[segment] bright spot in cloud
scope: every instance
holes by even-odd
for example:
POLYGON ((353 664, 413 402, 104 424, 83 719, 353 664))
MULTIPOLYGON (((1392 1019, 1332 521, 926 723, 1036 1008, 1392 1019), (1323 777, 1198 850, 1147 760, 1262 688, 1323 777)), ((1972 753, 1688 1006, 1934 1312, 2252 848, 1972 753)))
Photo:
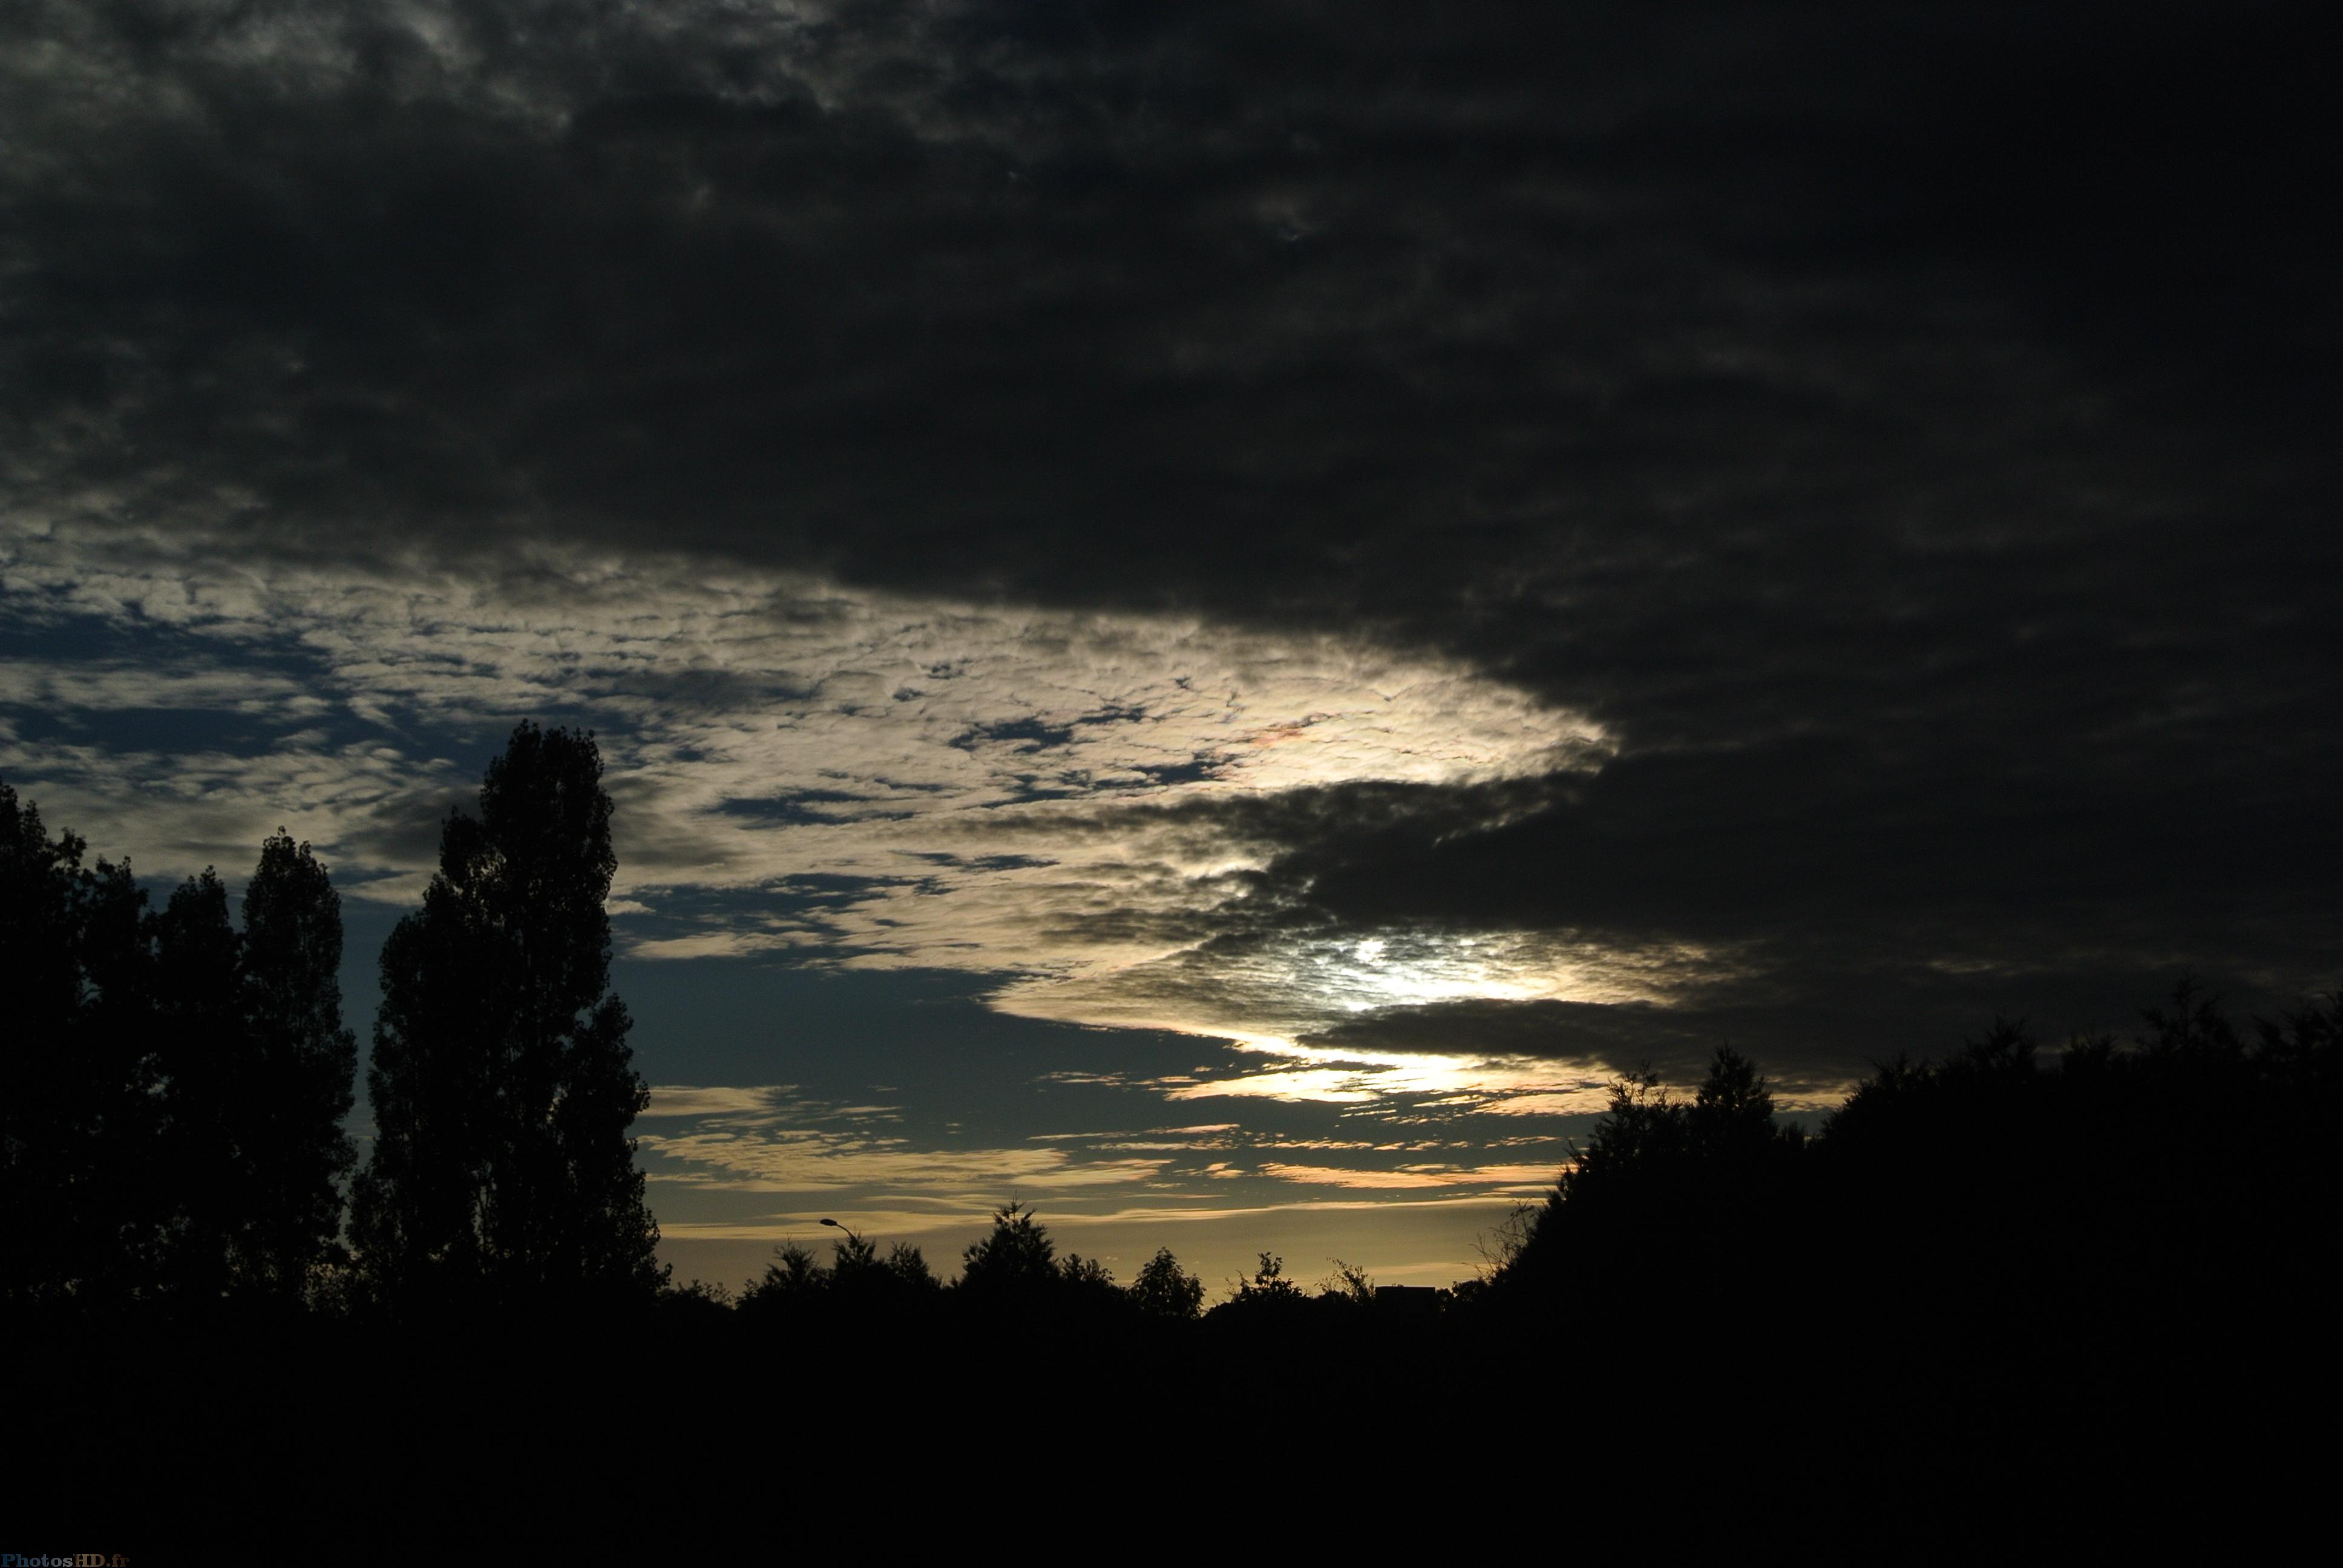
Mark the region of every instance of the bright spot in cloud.
POLYGON ((783 952, 867 968, 942 968, 1012 976, 994 1001, 1013 1013, 1252 1039, 1301 1034, 1345 1015, 1450 1000, 1652 992, 1614 970, 1640 960, 1513 939, 1443 941, 1412 933, 1288 938, 1258 879, 1316 819, 1253 806, 1349 786, 1481 785, 1600 767, 1610 743, 1596 726, 1463 667, 1339 636, 1247 630, 1177 616, 1073 613, 877 593, 772 571, 711 572, 690 558, 541 548, 460 572, 411 558, 277 567, 130 530, 45 527, 0 523, 0 610, 32 625, 82 624, 177 638, 175 657, 17 661, 0 678, 0 709, 105 716, 189 708, 237 720, 236 744, 152 747, 137 727, 28 742, 0 727, 0 772, 98 844, 135 847, 150 873, 240 863, 259 834, 282 822, 328 856, 347 897, 407 904, 429 877, 436 819, 476 786, 481 742, 525 715, 598 727, 618 803, 620 942, 637 958, 694 959, 783 952))

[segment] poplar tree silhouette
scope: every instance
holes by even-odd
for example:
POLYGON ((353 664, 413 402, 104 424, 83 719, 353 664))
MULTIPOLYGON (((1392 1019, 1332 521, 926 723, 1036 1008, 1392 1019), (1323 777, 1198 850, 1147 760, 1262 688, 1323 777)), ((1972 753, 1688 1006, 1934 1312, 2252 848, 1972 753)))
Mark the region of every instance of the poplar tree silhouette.
POLYGON ((343 1202, 337 1183, 355 1161, 342 1121, 351 1106, 356 1044, 341 1023, 337 970, 342 950, 339 900, 324 866, 281 830, 266 840, 243 900, 244 930, 231 923, 226 889, 211 869, 181 884, 151 924, 155 966, 153 1009, 162 1126, 158 1154, 170 1219, 160 1263, 162 1284, 191 1303, 234 1294, 292 1298, 301 1292, 312 1266, 336 1254, 343 1202))
POLYGON ((344 1203, 338 1182, 355 1164, 355 1149, 341 1123, 352 1106, 357 1046, 342 1021, 338 970, 344 948, 339 897, 308 845, 296 843, 282 829, 267 839, 243 900, 245 1004, 248 1020, 247 1071, 263 1090, 244 1101, 231 1124, 239 1146, 245 1201, 234 1235, 239 1281, 246 1288, 285 1295, 302 1286, 311 1265, 336 1254, 344 1203))
POLYGON ((229 1295, 297 1296, 312 1267, 336 1253, 343 1203, 337 1182, 355 1162, 352 1146, 340 1123, 351 1106, 356 1043, 341 1024, 338 968, 342 949, 339 901, 325 867, 281 830, 266 840, 243 901, 244 930, 231 924, 226 888, 211 869, 181 884, 152 923, 155 961, 154 1017, 160 1073, 161 1159, 172 1199, 162 1282, 190 1302, 229 1295))
POLYGON ((241 993, 243 943, 231 920, 226 889, 212 869, 176 888, 152 923, 156 962, 155 1036, 161 1075, 161 1162, 171 1177, 171 1223, 162 1262, 163 1282, 189 1302, 214 1301, 226 1293, 237 1269, 234 1236, 253 1205, 244 1157, 253 1141, 241 1123, 250 1116, 253 1099, 269 1088, 253 1068, 241 993))
POLYGON ((295 1296, 337 1244, 342 1204, 337 1182, 353 1160, 340 1121, 350 1106, 355 1046, 339 1020, 340 907, 323 866, 282 833, 267 841, 245 900, 245 932, 231 922, 226 889, 211 869, 184 883, 154 912, 126 863, 82 864, 85 843, 69 831, 50 839, 35 809, 0 783, 0 990, 11 1006, 0 1106, 0 1243, 11 1263, 5 1296, 92 1307, 166 1297, 181 1303, 212 1302, 232 1293, 295 1296))
POLYGON ((0 1247, 9 1262, 0 1277, 0 1297, 15 1302, 93 1305, 133 1295, 151 1274, 163 1221, 153 1178, 158 1122, 147 907, 126 863, 82 864, 86 841, 68 831, 49 837, 36 808, 0 782, 0 995, 6 996, 10 1017, 0 1043, 0 1247))
POLYGON ((381 1291, 408 1299, 548 1302, 558 1297, 649 1292, 660 1279, 652 1258, 658 1235, 627 1130, 649 1098, 625 1040, 631 1023, 622 1001, 607 992, 610 932, 604 905, 616 867, 599 750, 590 734, 521 722, 485 774, 478 819, 457 810, 443 824, 439 867, 419 911, 402 920, 387 943, 368 1091, 378 1129, 373 1156, 353 1191, 353 1231, 367 1273, 381 1291))

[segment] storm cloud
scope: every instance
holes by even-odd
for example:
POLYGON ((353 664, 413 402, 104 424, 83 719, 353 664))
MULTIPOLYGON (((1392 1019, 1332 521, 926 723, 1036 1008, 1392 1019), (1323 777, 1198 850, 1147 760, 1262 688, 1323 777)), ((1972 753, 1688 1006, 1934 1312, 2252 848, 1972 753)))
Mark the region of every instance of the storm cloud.
MULTIPOLYGON (((515 718, 596 724, 614 764, 628 952, 972 973, 1014 1017, 1234 1040, 1251 1095, 1380 1081, 1396 1104, 1559 1112, 1634 1060, 1683 1076, 1730 1038, 1818 1106, 1872 1056, 1937 1047, 2000 1010, 2058 1029, 2109 1026, 2185 970, 2263 1009, 2338 983, 2337 355, 2343 327, 2313 218, 2339 171, 2308 5, 990 4, 122 3, 15 5, 0 25, 0 769, 50 812, 171 872, 232 857, 280 819, 332 849, 359 899, 410 900, 430 869, 437 822, 515 718)), ((731 1126, 659 1135, 696 1169, 795 1169, 731 1126)), ((984 1170, 1076 1171, 1023 1152, 984 1170)))

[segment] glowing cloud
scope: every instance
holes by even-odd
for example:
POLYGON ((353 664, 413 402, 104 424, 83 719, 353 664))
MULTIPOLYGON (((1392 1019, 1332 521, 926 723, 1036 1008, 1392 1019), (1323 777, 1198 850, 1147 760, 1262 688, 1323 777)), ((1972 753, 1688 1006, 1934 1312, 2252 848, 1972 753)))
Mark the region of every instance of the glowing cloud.
POLYGON ((1695 955, 1624 955, 1516 937, 1280 935, 1260 877, 1312 822, 1276 804, 1344 787, 1489 784, 1600 766, 1609 744, 1597 727, 1464 668, 1342 637, 1263 633, 1176 617, 1066 613, 857 591, 785 573, 712 573, 690 558, 535 549, 458 572, 425 559, 223 568, 185 533, 173 548, 130 529, 44 528, 20 518, 0 528, 0 603, 15 618, 172 635, 176 658, 15 664, 0 681, 0 710, 56 708, 96 719, 163 708, 236 717, 240 744, 153 750, 132 727, 31 744, 0 729, 0 769, 98 843, 136 844, 149 871, 237 863, 258 833, 282 821, 332 858, 348 896, 405 904, 428 878, 436 819, 469 792, 477 766, 453 736, 497 732, 518 716, 562 716, 600 726, 619 812, 621 944, 637 958, 689 959, 786 951, 863 967, 946 968, 1011 976, 995 1005, 1030 1016, 1274 1040, 1367 1010, 1460 998, 1649 996, 1695 955), (256 652, 282 673, 243 674, 256 652))

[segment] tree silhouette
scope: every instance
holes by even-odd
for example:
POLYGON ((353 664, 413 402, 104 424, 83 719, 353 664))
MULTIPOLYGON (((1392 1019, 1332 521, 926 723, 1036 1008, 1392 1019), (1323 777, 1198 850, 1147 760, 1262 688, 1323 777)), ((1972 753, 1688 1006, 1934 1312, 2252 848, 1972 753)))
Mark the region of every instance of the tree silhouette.
POLYGON ((819 1321, 828 1332, 841 1327, 873 1326, 930 1308, 943 1289, 917 1246, 897 1241, 882 1260, 875 1242, 841 1225, 827 1269, 811 1250, 795 1241, 779 1244, 762 1275, 746 1285, 740 1298, 741 1312, 751 1319, 819 1321))
POLYGON ((37 809, 0 782, 0 992, 10 1011, 0 1055, 0 1242, 9 1261, 0 1290, 9 1300, 94 1305, 133 1296, 153 1279, 165 1221, 157 1169, 159 1117, 147 901, 125 863, 82 864, 86 842, 69 831, 49 838, 37 809))
POLYGON ((2127 1046, 2105 1034, 2080 1037, 2055 1059, 2040 1050, 2021 1022, 2004 1020, 1946 1059, 1885 1064, 1828 1119, 1816 1149, 1831 1230, 1850 1239, 1865 1289, 1911 1316, 1916 1305, 1946 1324, 2006 1313, 2022 1291, 2030 1313, 2098 1313, 2096 1342, 2110 1346, 2153 1338, 2149 1325, 2259 1320, 2258 1333, 2322 1296, 2323 1258, 2304 1238, 2324 1233, 2343 1194, 2330 1151, 2337 1096, 2335 1012, 2316 1003, 2258 1027, 2252 1044, 2210 996, 2183 979, 2167 1003, 2144 1010, 2145 1029, 2127 1046))
POLYGON ((336 1251, 343 1201, 337 1183, 355 1160, 341 1121, 351 1106, 356 1045, 341 1023, 337 971, 342 947, 339 902, 324 866, 282 831, 267 839, 245 896, 243 933, 230 923, 226 888, 211 869, 180 886, 152 922, 155 961, 154 1018, 161 1077, 162 1159, 172 1197, 169 1241, 163 1266, 168 1287, 189 1301, 210 1301, 231 1292, 292 1297, 307 1284, 311 1265, 336 1251))
POLYGON ((354 1045, 338 1022, 339 905, 322 866, 282 834, 267 841, 246 900, 246 933, 231 922, 226 887, 211 869, 180 886, 156 912, 123 864, 80 865, 85 844, 70 832, 50 839, 36 811, 0 783, 0 982, 14 1011, 0 1114, 5 1165, 5 1225, 13 1298, 67 1298, 84 1305, 166 1294, 182 1302, 214 1301, 234 1291, 294 1295, 334 1243, 342 1207, 336 1181, 351 1161, 340 1120, 349 1108, 354 1045))
POLYGON ((747 1284, 741 1295, 741 1309, 752 1316, 803 1307, 828 1288, 829 1277, 811 1250, 794 1241, 778 1244, 761 1276, 747 1284))
POLYGON ((1778 1237, 1800 1195, 1808 1141, 1796 1130, 1775 1128, 1771 1091, 1749 1060, 1726 1046, 1716 1050, 1704 1081, 1689 1100, 1674 1093, 1648 1069, 1629 1072, 1613 1085, 1609 1108, 1492 1282, 1511 1292, 1527 1289, 1620 1322, 1656 1322, 1725 1289, 1764 1294, 1777 1268, 1778 1237))
POLYGON ((940 1282, 930 1270, 919 1246, 899 1241, 891 1245, 890 1254, 883 1266, 905 1291, 916 1294, 930 1294, 940 1289, 940 1282))
POLYGON ((1749 1060, 1726 1045, 1716 1051, 1709 1071, 1696 1091, 1689 1117, 1690 1138, 1696 1150, 1706 1159, 1732 1161, 1762 1159, 1779 1137, 1773 1121, 1775 1104, 1767 1082, 1749 1060))
POLYGON ((1070 1299, 1086 1299, 1092 1302, 1121 1302, 1122 1294, 1116 1286, 1112 1271, 1099 1259, 1083 1257, 1071 1251, 1059 1262, 1058 1278, 1061 1287, 1070 1299))
POLYGON ((1330 1260, 1335 1271, 1320 1283, 1321 1299, 1355 1309, 1372 1307, 1376 1299, 1377 1288, 1371 1275, 1363 1267, 1348 1263, 1338 1258, 1330 1260))
POLYGON ((383 950, 383 996, 368 1084, 378 1131, 374 1153, 354 1192, 354 1233, 370 1276, 390 1292, 485 1290, 491 1297, 547 1299, 558 1293, 647 1292, 657 1285, 656 1233, 627 1130, 649 1100, 626 1041, 630 1021, 621 1000, 607 992, 610 930, 604 905, 616 867, 599 752, 591 735, 522 722, 485 775, 477 818, 454 811, 443 826, 439 867, 419 911, 401 920, 383 950))
POLYGON ((252 1094, 233 1119, 246 1174, 247 1206, 236 1233, 240 1283, 279 1295, 299 1289, 314 1264, 335 1252, 344 1204, 338 1182, 355 1164, 355 1150, 341 1123, 352 1106, 356 1041, 342 1021, 338 970, 344 948, 339 897, 307 844, 297 844, 282 829, 263 842, 261 857, 244 895, 244 999, 248 1020, 252 1094))
POLYGON ((941 1289, 917 1246, 899 1241, 892 1244, 886 1258, 880 1257, 876 1242, 840 1225, 827 1280, 828 1294, 841 1312, 880 1318, 923 1305, 941 1289))
POLYGON ((1150 1316, 1175 1320, 1191 1320, 1199 1316, 1205 1290, 1202 1280, 1185 1271, 1168 1247, 1161 1248, 1136 1276, 1130 1290, 1134 1304, 1150 1316))
POLYGON ((1249 1280, 1235 1281, 1232 1299, 1223 1306, 1252 1310, 1281 1309, 1298 1304, 1308 1299, 1300 1286, 1284 1274, 1282 1256, 1264 1250, 1258 1256, 1256 1271, 1249 1280))
POLYGON ((1053 1244, 1028 1205, 1013 1201, 994 1212, 992 1231, 965 1250, 960 1288, 974 1296, 990 1299, 1032 1296, 1045 1292, 1057 1278, 1053 1244))
POLYGON ((243 943, 231 920, 226 888, 208 868, 176 889, 153 923, 156 960, 155 1025, 162 1086, 163 1138, 159 1151, 176 1199, 164 1268, 171 1289, 192 1302, 215 1301, 227 1292, 236 1269, 236 1233, 256 1207, 244 1158, 254 1141, 245 1127, 253 1098, 267 1088, 249 1060, 242 990, 243 943))

